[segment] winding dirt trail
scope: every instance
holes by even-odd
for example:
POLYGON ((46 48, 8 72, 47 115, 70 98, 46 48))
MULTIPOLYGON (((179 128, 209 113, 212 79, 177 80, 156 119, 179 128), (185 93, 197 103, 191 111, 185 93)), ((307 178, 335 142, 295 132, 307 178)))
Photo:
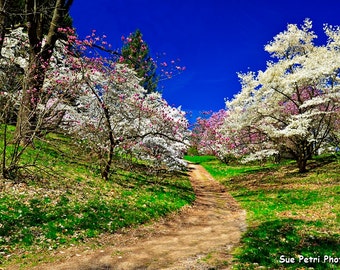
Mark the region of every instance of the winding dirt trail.
POLYGON ((245 229, 245 211, 241 209, 234 199, 226 191, 224 186, 215 181, 205 169, 199 165, 190 164, 190 179, 196 194, 196 200, 193 206, 187 207, 177 214, 154 223, 137 228, 126 230, 108 237, 107 247, 101 250, 78 250, 74 247, 56 255, 54 263, 41 265, 33 269, 78 270, 119 270, 124 269, 128 270, 135 269, 171 269, 175 270, 190 269, 230 269, 232 257, 230 253, 233 247, 238 244, 241 234, 245 229))

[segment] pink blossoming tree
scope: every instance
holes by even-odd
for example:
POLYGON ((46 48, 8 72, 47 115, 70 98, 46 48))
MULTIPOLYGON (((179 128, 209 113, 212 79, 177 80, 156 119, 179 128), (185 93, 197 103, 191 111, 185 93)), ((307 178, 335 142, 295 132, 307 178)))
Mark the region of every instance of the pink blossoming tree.
MULTIPOLYGON (((183 111, 179 108, 173 108, 163 99, 160 93, 146 94, 146 90, 140 85, 140 79, 134 70, 130 69, 127 65, 117 62, 117 53, 110 50, 110 46, 104 37, 98 37, 94 32, 84 40, 79 40, 72 29, 57 28, 58 33, 64 36, 64 41, 57 41, 45 71, 44 81, 39 92, 32 93, 34 105, 34 128, 30 133, 29 142, 23 148, 17 143, 17 148, 15 162, 10 164, 4 163, 3 174, 7 179, 9 170, 14 173, 19 164, 20 157, 23 152, 38 136, 43 136, 46 132, 62 130, 82 141, 87 148, 96 153, 101 162, 102 177, 108 180, 114 158, 128 153, 138 158, 146 159, 153 163, 155 167, 174 168, 184 165, 182 158, 186 148, 188 133, 188 124, 183 111), (99 53, 106 52, 106 58, 99 53)), ((29 44, 24 42, 28 35, 19 29, 6 39, 3 53, 6 58, 14 60, 23 70, 30 66, 27 51, 29 44), (14 42, 22 43, 24 53, 19 57, 15 57, 17 47, 14 42)), ((23 93, 20 87, 16 93, 19 101, 23 93)))

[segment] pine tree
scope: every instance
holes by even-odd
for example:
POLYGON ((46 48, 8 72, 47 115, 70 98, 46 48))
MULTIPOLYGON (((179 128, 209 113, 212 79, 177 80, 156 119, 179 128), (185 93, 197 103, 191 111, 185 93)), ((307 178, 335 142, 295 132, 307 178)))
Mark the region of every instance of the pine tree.
POLYGON ((120 62, 128 64, 129 67, 133 69, 137 72, 137 76, 141 79, 140 85, 146 89, 148 94, 157 91, 158 80, 158 76, 156 72, 157 65, 152 58, 149 53, 149 47, 145 41, 143 40, 141 31, 137 29, 134 33, 130 34, 129 38, 122 38, 125 44, 122 49, 122 57, 120 58, 120 62))

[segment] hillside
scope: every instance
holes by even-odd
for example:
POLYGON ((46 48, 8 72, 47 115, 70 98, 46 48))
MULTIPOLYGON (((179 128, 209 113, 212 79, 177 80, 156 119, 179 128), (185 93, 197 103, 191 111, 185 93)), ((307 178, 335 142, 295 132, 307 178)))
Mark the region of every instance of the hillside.
POLYGON ((82 150, 76 142, 62 135, 50 134, 43 140, 37 140, 34 147, 29 147, 22 157, 23 169, 20 176, 14 180, 0 179, 0 267, 10 262, 20 262, 40 260, 48 252, 73 245, 79 245, 97 239, 99 247, 105 239, 100 237, 104 234, 115 232, 121 228, 145 223, 177 210, 193 201, 195 197, 188 178, 185 174, 181 173, 156 172, 145 162, 127 159, 127 157, 121 157, 114 162, 114 170, 111 177, 108 181, 101 179, 98 161, 95 154, 82 150))

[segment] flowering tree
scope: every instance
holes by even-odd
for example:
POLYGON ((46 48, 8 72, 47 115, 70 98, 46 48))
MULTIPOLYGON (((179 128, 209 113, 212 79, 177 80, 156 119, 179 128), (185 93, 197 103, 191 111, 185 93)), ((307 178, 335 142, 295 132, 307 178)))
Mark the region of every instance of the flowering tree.
MULTIPOLYGON (((91 151, 95 151, 102 162, 102 177, 108 179, 112 163, 114 158, 128 152, 136 156, 172 167, 183 163, 182 157, 186 147, 185 142, 188 123, 185 118, 185 114, 178 108, 171 108, 158 92, 146 95, 146 91, 140 84, 140 80, 135 71, 131 70, 126 64, 117 63, 116 53, 112 52, 113 57, 103 57, 100 52, 111 52, 105 37, 98 37, 95 31, 84 40, 78 40, 73 30, 60 28, 58 32, 68 37, 66 44, 57 43, 54 53, 51 58, 39 99, 37 101, 35 113, 37 120, 36 131, 50 131, 60 128, 84 142, 91 151)), ((28 65, 27 58, 22 57, 21 62, 23 66, 28 65)), ((9 48, 8 53, 13 52, 13 48, 9 48)))
POLYGON ((107 59, 91 58, 82 58, 83 77, 81 78, 82 90, 76 101, 77 106, 70 108, 64 118, 64 122, 68 122, 66 129, 73 134, 77 135, 93 151, 97 152, 102 161, 102 177, 108 180, 114 156, 130 153, 139 158, 146 159, 172 168, 183 163, 182 158, 185 151, 188 124, 184 113, 180 109, 169 106, 159 93, 152 93, 145 96, 146 90, 138 84, 140 80, 134 71, 123 64, 116 64, 107 59))
POLYGON ((242 147, 244 153, 249 153, 248 160, 260 158, 282 152, 288 152, 296 159, 300 172, 305 172, 307 161, 326 143, 338 120, 340 80, 339 74, 340 68, 340 28, 325 25, 324 30, 329 39, 325 46, 315 46, 312 41, 317 37, 312 30, 312 23, 307 18, 300 28, 296 25, 289 24, 287 30, 275 36, 273 41, 266 45, 265 49, 276 61, 267 62, 267 70, 256 73, 250 72, 243 74, 239 74, 242 86, 241 92, 225 104, 229 111, 229 116, 225 122, 222 131, 229 133, 234 132, 240 138, 249 138, 237 145, 236 149, 242 147))
MULTIPOLYGON (((3 133, 2 139, 4 146, 1 156, 2 161, 1 166, 1 171, 4 178, 15 178, 19 169, 24 169, 28 166, 20 163, 21 156, 31 144, 34 145, 34 140, 43 136, 47 132, 56 130, 62 122, 68 104, 71 104, 78 91, 78 80, 72 75, 76 72, 75 65, 75 58, 63 43, 57 42, 49 63, 49 68, 46 69, 46 76, 39 94, 35 95, 36 99, 34 109, 30 114, 30 119, 34 114, 34 119, 35 123, 34 128, 30 130, 30 135, 25 143, 20 140, 7 140, 7 124, 14 125, 17 123, 17 116, 19 109, 23 104, 22 96, 25 79, 25 71, 29 66, 29 46, 27 33, 21 28, 17 28, 6 35, 3 45, 2 52, 2 57, 0 60, 0 80, 1 84, 0 97, 0 122, 3 133), (12 147, 7 147, 10 143, 12 147)), ((65 41, 66 44, 72 41, 73 37, 71 34, 70 41, 65 41)))
POLYGON ((0 128, 2 135, 1 140, 3 145, 3 149, 1 149, 0 158, 1 156, 0 172, 4 178, 10 178, 11 170, 7 167, 8 163, 6 159, 7 148, 8 138, 8 124, 12 124, 15 123, 16 115, 13 108, 15 108, 17 99, 19 98, 19 92, 21 88, 21 80, 22 70, 13 62, 10 59, 2 58, 0 62, 0 80, 1 84, 0 95, 0 128))
POLYGON ((223 153, 223 149, 227 149, 228 138, 226 137, 219 131, 227 116, 227 112, 225 110, 221 110, 213 113, 211 112, 204 112, 204 115, 210 117, 201 117, 197 118, 192 134, 192 144, 198 151, 201 154, 215 155, 219 157, 223 160, 225 159, 225 153, 223 153))
POLYGON ((61 25, 62 19, 67 15, 73 0, 57 0, 53 1, 53 7, 52 18, 46 23, 44 15, 44 8, 52 3, 49 1, 26 0, 26 5, 26 23, 29 48, 29 59, 23 83, 20 108, 19 110, 16 131, 16 140, 24 144, 28 144, 32 142, 32 135, 36 129, 37 123, 37 119, 36 112, 38 100, 41 98, 45 76, 48 69, 51 57, 55 47, 56 42, 60 37, 57 30, 61 25), (44 35, 44 27, 48 28, 46 38, 44 35))

